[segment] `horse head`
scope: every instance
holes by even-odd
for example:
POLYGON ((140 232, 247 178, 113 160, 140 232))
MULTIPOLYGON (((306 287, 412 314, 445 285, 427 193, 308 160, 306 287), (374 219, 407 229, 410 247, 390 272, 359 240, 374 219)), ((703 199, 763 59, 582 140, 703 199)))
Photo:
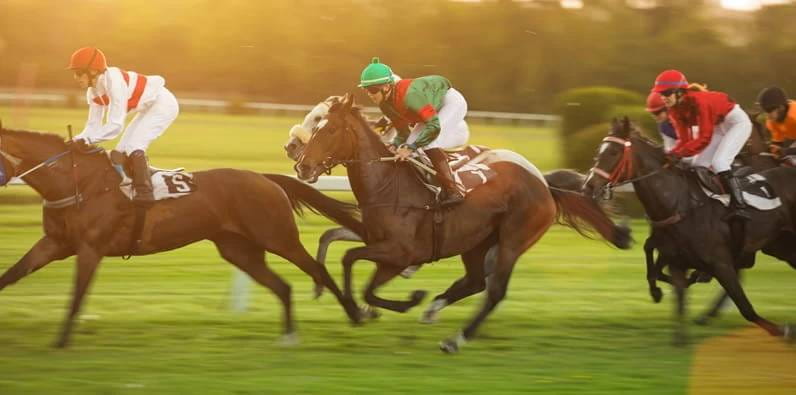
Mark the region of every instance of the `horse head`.
MULTIPOLYGON (((298 161, 307 143, 315 131, 317 131, 317 126, 320 122, 328 113, 331 106, 341 101, 343 97, 339 96, 331 96, 326 99, 314 107, 305 117, 301 124, 297 124, 292 127, 289 133, 289 138, 284 146, 287 156, 294 161, 298 161)), ((378 120, 368 120, 369 126, 379 129, 382 136, 382 141, 386 144, 392 141, 396 133, 395 129, 391 127, 386 117, 378 120)))
POLYGON ((331 171, 331 169, 341 162, 354 159, 356 155, 356 136, 353 128, 356 120, 352 115, 359 115, 358 110, 354 105, 354 97, 350 94, 346 94, 343 98, 335 102, 329 107, 327 112, 313 129, 295 166, 298 177, 304 181, 315 182, 322 173, 331 171))
POLYGON ((641 171, 645 171, 651 168, 659 168, 662 163, 662 152, 659 147, 649 140, 643 137, 638 129, 626 116, 621 119, 613 118, 611 125, 611 131, 602 141, 595 159, 595 164, 589 172, 588 176, 583 186, 584 193, 594 195, 605 191, 607 187, 632 180, 635 176, 639 176, 641 171), (654 155, 643 155, 650 159, 640 160, 636 159, 639 150, 659 153, 654 155))

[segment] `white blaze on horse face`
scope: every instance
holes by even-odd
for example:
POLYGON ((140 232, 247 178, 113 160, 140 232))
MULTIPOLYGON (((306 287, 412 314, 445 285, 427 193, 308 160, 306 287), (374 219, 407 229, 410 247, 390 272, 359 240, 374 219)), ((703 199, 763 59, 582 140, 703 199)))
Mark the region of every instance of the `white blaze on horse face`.
POLYGON ((322 129, 327 125, 328 121, 328 119, 324 118, 317 124, 317 130, 321 130, 322 129))

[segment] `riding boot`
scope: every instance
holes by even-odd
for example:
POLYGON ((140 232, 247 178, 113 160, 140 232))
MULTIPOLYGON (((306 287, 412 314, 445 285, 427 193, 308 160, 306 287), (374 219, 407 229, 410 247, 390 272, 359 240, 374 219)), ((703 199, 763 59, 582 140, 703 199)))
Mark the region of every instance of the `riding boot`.
POLYGON ((440 198, 440 205, 445 206, 456 204, 462 202, 465 198, 463 193, 459 189, 455 181, 448 163, 446 153, 441 149, 436 148, 425 150, 426 155, 428 156, 437 172, 437 178, 442 188, 442 195, 440 198))
POLYGON ((728 170, 718 174, 726 191, 730 194, 730 208, 731 212, 722 219, 727 220, 736 219, 749 220, 750 218, 742 193, 742 189, 738 178, 732 175, 732 172, 728 170))
POLYGON ((135 192, 133 200, 134 204, 142 206, 150 206, 155 202, 150 176, 150 171, 145 152, 142 150, 137 150, 129 155, 131 163, 133 178, 133 187, 135 192))

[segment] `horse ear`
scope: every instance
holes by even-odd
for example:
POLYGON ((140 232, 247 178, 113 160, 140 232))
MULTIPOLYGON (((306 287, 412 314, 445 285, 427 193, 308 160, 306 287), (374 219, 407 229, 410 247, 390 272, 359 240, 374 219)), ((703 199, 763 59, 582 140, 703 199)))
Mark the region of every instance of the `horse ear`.
POLYGON ((343 108, 344 111, 349 112, 353 106, 354 100, 354 96, 350 93, 346 93, 343 98, 342 102, 343 108))

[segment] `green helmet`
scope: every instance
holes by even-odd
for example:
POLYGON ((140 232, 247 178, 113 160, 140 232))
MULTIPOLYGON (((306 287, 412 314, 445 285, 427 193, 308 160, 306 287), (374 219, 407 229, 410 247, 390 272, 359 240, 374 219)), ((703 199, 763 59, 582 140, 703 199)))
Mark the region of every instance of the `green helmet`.
POLYGON ((394 81, 391 68, 387 65, 380 62, 378 57, 373 57, 371 63, 366 67, 364 69, 361 74, 359 87, 364 88, 370 86, 391 83, 394 81))

